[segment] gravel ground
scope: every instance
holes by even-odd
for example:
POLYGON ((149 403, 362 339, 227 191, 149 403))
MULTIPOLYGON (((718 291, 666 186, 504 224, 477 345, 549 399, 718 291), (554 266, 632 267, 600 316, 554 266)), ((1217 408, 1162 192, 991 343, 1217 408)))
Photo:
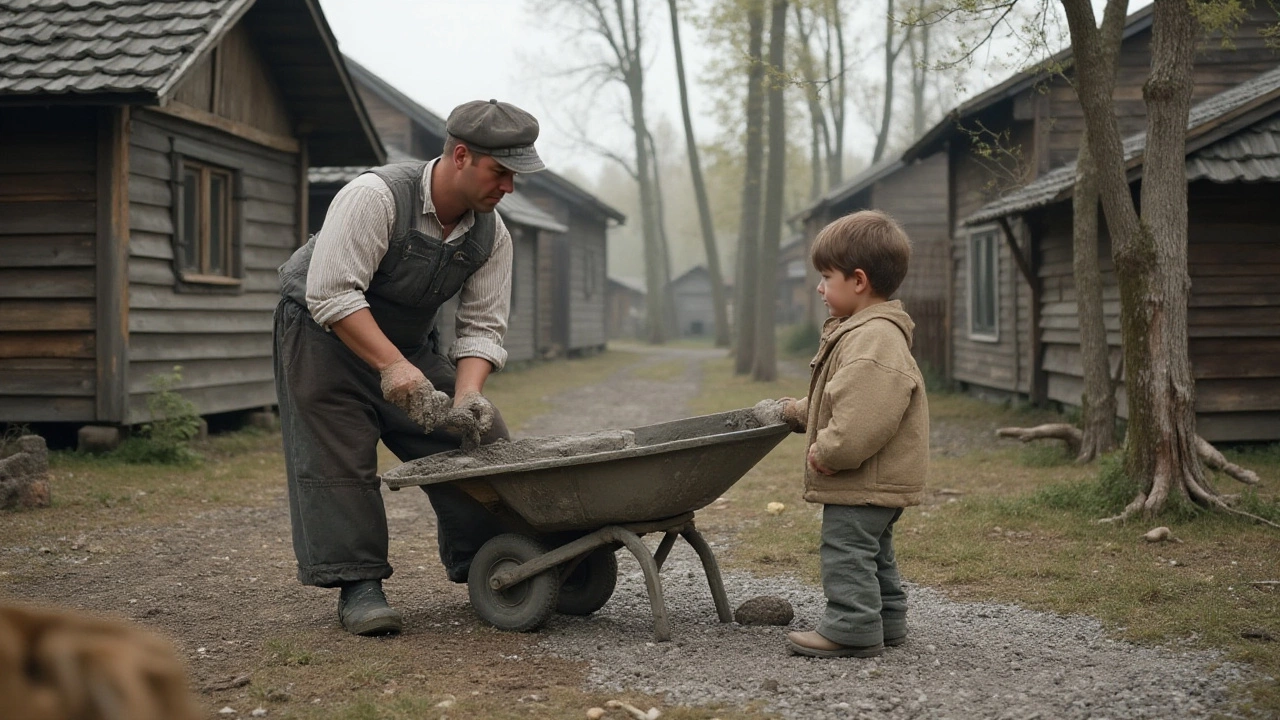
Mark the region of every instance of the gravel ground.
MULTIPOLYGON (((816 660, 788 655, 784 642, 785 628, 720 625, 697 557, 687 545, 679 542, 663 570, 664 593, 674 632, 671 643, 655 643, 642 573, 630 553, 620 552, 618 590, 606 606, 590 618, 554 617, 541 633, 539 645, 545 652, 590 663, 589 684, 605 691, 635 690, 665 695, 675 704, 742 704, 762 699, 766 708, 788 718, 981 718, 1028 720, 1035 718, 1189 718, 1231 716, 1230 685, 1245 679, 1249 669, 1222 662, 1215 653, 1138 646, 1108 638, 1099 622, 1089 617, 1046 614, 1006 605, 953 602, 932 588, 909 585, 909 641, 875 659, 816 660)), ((627 371, 599 385, 581 388, 557 400, 556 410, 525 425, 541 434, 561 434, 637 425, 688 416, 684 400, 697 392, 702 351, 646 351, 655 362, 686 356, 691 362, 683 377, 662 383, 633 377, 627 371)), ((825 606, 821 589, 794 578, 727 573, 724 578, 732 608, 755 595, 778 595, 792 603, 797 615, 790 629, 811 629, 825 606)))

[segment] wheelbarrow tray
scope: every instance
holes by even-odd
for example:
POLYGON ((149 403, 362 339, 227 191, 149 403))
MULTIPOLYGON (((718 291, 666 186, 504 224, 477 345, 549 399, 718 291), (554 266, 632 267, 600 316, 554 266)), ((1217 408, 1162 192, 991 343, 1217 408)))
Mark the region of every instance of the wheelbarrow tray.
POLYGON ((789 427, 781 423, 762 425, 750 408, 632 428, 634 443, 622 448, 556 457, 541 457, 513 463, 472 467, 427 475, 420 472, 412 460, 382 475, 390 488, 481 479, 488 482, 503 504, 539 532, 595 530, 607 525, 642 522, 688 514, 711 503, 743 476, 788 434, 789 427))

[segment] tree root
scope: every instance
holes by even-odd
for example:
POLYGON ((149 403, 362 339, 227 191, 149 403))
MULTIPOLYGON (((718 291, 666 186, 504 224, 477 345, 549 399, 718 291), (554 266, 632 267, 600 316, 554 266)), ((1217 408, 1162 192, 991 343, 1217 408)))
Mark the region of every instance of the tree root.
POLYGON ((1083 438, 1083 432, 1071 424, 1063 423, 1053 423, 1027 428, 1008 427, 996 429, 997 436, 1017 438, 1024 443, 1039 439, 1055 439, 1064 441, 1070 454, 1078 455, 1083 438))
MULTIPOLYGON (((1078 455, 1083 441, 1083 434, 1081 430, 1072 425, 1064 423, 1050 423, 1027 428, 1009 427, 996 429, 997 436, 1015 438, 1024 443, 1039 439, 1053 439, 1062 440, 1071 454, 1078 455)), ((1210 469, 1222 472, 1242 483, 1255 486, 1260 482, 1257 473, 1229 461, 1214 447, 1200 436, 1195 435, 1195 447, 1200 460, 1210 469)))
POLYGON ((1229 476, 1243 483, 1250 485, 1257 485, 1259 481, 1256 472, 1244 468, 1229 461, 1215 448, 1208 442, 1198 435, 1195 438, 1196 449, 1200 458, 1208 468, 1223 472, 1229 476))

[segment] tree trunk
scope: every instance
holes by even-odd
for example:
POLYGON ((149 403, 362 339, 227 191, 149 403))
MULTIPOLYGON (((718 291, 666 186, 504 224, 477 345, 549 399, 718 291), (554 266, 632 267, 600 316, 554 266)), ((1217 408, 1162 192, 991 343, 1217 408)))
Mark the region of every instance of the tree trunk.
MULTIPOLYGON (((776 344, 776 305, 777 257, 782 235, 786 161, 785 107, 784 84, 777 79, 772 79, 769 86, 769 111, 768 123, 769 147, 763 229, 758 267, 756 322, 756 350, 753 368, 753 378, 758 381, 771 381, 777 378, 776 344)), ((787 0, 773 0, 771 19, 769 61, 772 71, 781 77, 785 72, 786 28, 787 0)))
POLYGON ((730 341, 730 332, 728 320, 726 295, 709 202, 703 176, 692 124, 679 30, 677 0, 669 0, 673 43, 688 157, 698 210, 712 292, 712 302, 715 315, 715 346, 728 348, 730 341))
POLYGON ((1187 350, 1186 312, 1189 281, 1186 262, 1187 216, 1185 168, 1185 135, 1192 88, 1191 69, 1199 27, 1188 4, 1179 0, 1162 0, 1154 4, 1151 74, 1143 90, 1149 118, 1142 188, 1142 218, 1137 216, 1125 172, 1123 150, 1104 68, 1103 49, 1088 0, 1063 0, 1071 34, 1077 73, 1077 89, 1084 111, 1091 149, 1098 169, 1099 187, 1111 237, 1121 301, 1121 323, 1129 414, 1125 453, 1125 472, 1143 488, 1118 519, 1142 512, 1150 515, 1160 512, 1173 491, 1202 505, 1223 506, 1222 501, 1205 482, 1195 443, 1194 389, 1187 350))
POLYGON ((764 0, 750 0, 748 7, 749 37, 748 62, 748 88, 746 106, 746 155, 739 236, 738 277, 735 303, 736 325, 735 374, 750 374, 754 364, 756 345, 756 284, 760 236, 762 181, 763 168, 764 84, 765 75, 762 54, 764 23, 764 0))
MULTIPOLYGON (((919 22, 916 28, 917 41, 910 43, 912 64, 912 114, 913 140, 922 137, 927 127, 926 123, 925 100, 927 82, 929 75, 931 24, 919 22)), ((918 0, 917 9, 918 16, 923 17, 925 9, 925 0, 918 0)))
POLYGON ((645 131, 650 156, 653 160, 652 167, 652 178, 655 201, 655 221, 661 254, 659 265, 661 276, 660 280, 664 289, 663 300, 665 310, 664 323, 668 337, 679 337, 679 331, 674 302, 674 289, 671 284, 673 275, 670 254, 670 245, 665 223, 665 197, 662 186, 656 143, 651 133, 645 131))
POLYGON ((1110 371, 1110 354, 1103 314, 1100 269, 1098 263, 1098 188, 1094 164, 1089 150, 1086 131, 1078 152, 1076 181, 1073 202, 1073 265, 1081 339, 1081 350, 1084 388, 1082 395, 1081 441, 1078 447, 1077 462, 1089 462, 1099 454, 1115 449, 1116 394, 1110 371))
MULTIPOLYGON (((1112 451, 1116 448, 1115 425, 1117 410, 1115 386, 1110 367, 1110 349, 1107 341, 1102 299, 1101 271, 1098 264, 1099 222, 1099 194, 1095 163, 1089 147, 1087 127, 1083 133, 1078 153, 1076 181, 1073 199, 1073 266, 1077 296, 1077 309, 1080 325, 1083 380, 1081 438, 1078 448, 1077 462, 1090 462, 1098 455, 1112 451)), ((1127 5, 1126 1, 1114 3, 1107 8, 1099 35, 1103 76, 1107 79, 1106 94, 1113 95, 1117 59, 1122 39, 1127 5)))
POLYGON ((798 38, 797 61, 804 83, 803 87, 809 113, 810 125, 810 186, 809 199, 814 202, 824 193, 823 159, 830 154, 830 143, 825 114, 819 91, 819 81, 814 63, 811 42, 811 28, 806 23, 805 15, 801 6, 797 4, 794 8, 798 38))
POLYGON ((835 67, 831 67, 831 44, 829 40, 826 61, 826 68, 828 77, 834 78, 834 85, 828 99, 830 111, 833 145, 827 157, 828 180, 827 187, 834 188, 843 183, 843 165, 846 93, 846 50, 843 29, 843 17, 839 0, 828 0, 826 20, 828 31, 834 31, 835 67))
POLYGON ((895 35, 894 0, 886 0, 886 15, 884 61, 884 75, 885 81, 882 114, 872 158, 872 164, 880 161, 886 152, 892 119, 895 90, 895 73, 896 59, 904 44, 910 41, 911 27, 907 31, 907 36, 895 49, 893 41, 895 35))

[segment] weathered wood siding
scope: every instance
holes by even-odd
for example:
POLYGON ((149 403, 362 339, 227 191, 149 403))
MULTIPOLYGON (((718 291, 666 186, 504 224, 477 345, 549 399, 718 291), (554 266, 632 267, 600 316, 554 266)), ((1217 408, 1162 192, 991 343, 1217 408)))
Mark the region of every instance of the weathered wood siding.
MULTIPOLYGON (((1248 16, 1231 35, 1232 48, 1223 48, 1220 34, 1203 40, 1193 68, 1193 104, 1224 91, 1275 67, 1280 60, 1280 52, 1267 46, 1268 41, 1261 32, 1277 23, 1277 12, 1267 3, 1257 3, 1248 16)), ((1115 99, 1120 130, 1123 137, 1146 129, 1146 111, 1141 90, 1150 73, 1150 53, 1151 31, 1147 29, 1126 40, 1118 57, 1115 99)), ((1041 171, 1076 160, 1084 124, 1082 111, 1074 90, 1065 80, 1057 78, 1048 85, 1048 143, 1049 165, 1041 171)))
MULTIPOLYGON (((1217 185, 1200 181, 1189 188, 1189 270, 1192 282, 1188 306, 1189 351, 1195 382, 1198 432, 1210 441, 1274 440, 1280 437, 1280 289, 1280 209, 1273 200, 1280 194, 1277 184, 1217 185)), ((1041 324, 1050 399, 1078 407, 1083 387, 1077 302, 1072 270, 1071 207, 1066 202, 1050 207, 1036 222, 1044 253, 1040 274, 1044 287, 1041 324)), ((1104 311, 1113 377, 1119 375, 1121 346, 1119 297, 1109 239, 1104 232, 1100 238, 1099 259, 1102 271, 1104 311)), ((1128 417, 1122 377, 1118 392, 1119 416, 1128 417)))
MULTIPOLYGON (((998 235, 997 318, 997 335, 995 340, 971 337, 969 317, 969 238, 975 232, 985 229, 1001 230, 996 225, 973 228, 958 225, 953 231, 951 246, 951 341, 951 375, 955 380, 1007 392, 1029 392, 1031 387, 1030 343, 1031 293, 1002 234, 998 235)), ((961 220, 977 210, 992 198, 1002 177, 991 170, 990 164, 973 153, 964 142, 949 152, 953 217, 961 220)), ((1033 146, 1033 124, 1006 122, 1013 130, 1012 141, 1025 148, 1033 146)))
POLYGON ((231 28, 213 51, 175 90, 174 100, 232 121, 282 137, 293 137, 292 123, 283 98, 269 70, 251 40, 248 30, 242 24, 231 28))
MULTIPOLYGON (((1077 293, 1074 280, 1073 260, 1072 209, 1070 203, 1060 203, 1037 215, 1033 221, 1033 231, 1038 235, 1041 261, 1038 276, 1042 285, 1040 334, 1043 345, 1042 365, 1046 374, 1048 399, 1079 407, 1083 390, 1083 378, 1077 293)), ((1102 283, 1104 321, 1111 353, 1112 375, 1119 369, 1121 341, 1119 311, 1119 296, 1109 238, 1103 229, 1100 233, 1098 257, 1102 283)), ((1119 396, 1121 417, 1127 416, 1122 389, 1119 396)))
POLYGON ((1280 220, 1280 183, 1226 185, 1198 182, 1189 187, 1189 265, 1192 281, 1188 312, 1189 351, 1196 380, 1196 400, 1199 433, 1209 440, 1280 440, 1280 220))
MULTIPOLYGON (((407 153, 412 153, 412 135, 413 123, 410 117, 394 107, 375 92, 357 82, 357 91, 381 139, 386 147, 393 147, 407 153)), ((433 157, 441 152, 443 140, 440 140, 439 144, 423 155, 433 157)))
POLYGON ((941 372, 945 368, 947 348, 947 276, 950 271, 950 234, 947 221, 947 153, 936 153, 920 162, 911 164, 875 183, 871 191, 871 206, 889 213, 902 225, 912 242, 912 257, 907 275, 894 297, 901 299, 916 325, 912 350, 917 361, 941 372))
POLYGON ((95 419, 96 387, 96 261, 98 141, 99 112, 91 108, 5 108, 0 114, 0 422, 89 421, 95 419))
POLYGON ((132 116, 129 187, 130 212, 129 275, 129 402, 131 423, 146 420, 146 401, 154 376, 171 372, 175 364, 182 367, 181 393, 206 414, 275 404, 272 361, 272 315, 279 296, 277 270, 298 244, 299 156, 272 150, 221 132, 153 112, 139 111, 132 116), (238 293, 177 291, 173 243, 173 151, 176 142, 192 158, 230 168, 240 174, 242 194, 235 211, 241 234, 243 277, 238 293))
POLYGON ((547 190, 525 180, 520 192, 567 228, 567 232, 551 239, 551 252, 541 252, 538 277, 540 312, 539 350, 544 356, 562 353, 577 354, 605 348, 606 341, 605 326, 606 304, 606 218, 590 210, 573 205, 547 190))

